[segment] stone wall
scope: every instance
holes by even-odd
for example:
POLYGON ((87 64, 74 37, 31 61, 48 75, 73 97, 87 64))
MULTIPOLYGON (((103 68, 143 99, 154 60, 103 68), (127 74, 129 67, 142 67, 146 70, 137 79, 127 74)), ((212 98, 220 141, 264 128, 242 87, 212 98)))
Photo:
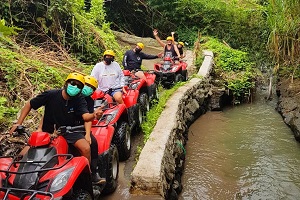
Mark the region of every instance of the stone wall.
MULTIPOLYGON (((155 40, 157 39, 151 38, 143 38, 136 36, 125 33, 114 31, 113 32, 117 39, 123 41, 127 43, 134 44, 138 43, 136 42, 141 42, 147 45, 148 46, 156 47, 161 48, 160 44, 155 40)), ((164 41, 163 39, 162 41, 164 41)))
POLYGON ((276 110, 280 113, 283 118, 284 122, 290 127, 293 132, 296 141, 300 142, 300 101, 298 96, 300 93, 300 80, 295 79, 293 83, 291 83, 291 80, 287 79, 281 80, 279 79, 277 86, 276 92, 279 98, 278 99, 276 110))
POLYGON ((131 186, 131 193, 138 194, 158 194, 166 199, 177 199, 177 194, 181 193, 181 177, 185 156, 185 151, 184 147, 187 139, 188 128, 199 116, 207 111, 209 98, 212 93, 212 88, 209 82, 209 76, 213 62, 213 54, 210 52, 204 52, 205 58, 203 63, 198 73, 201 78, 193 78, 175 92, 167 102, 164 110, 159 118, 155 127, 141 153, 137 164, 132 173, 131 186))

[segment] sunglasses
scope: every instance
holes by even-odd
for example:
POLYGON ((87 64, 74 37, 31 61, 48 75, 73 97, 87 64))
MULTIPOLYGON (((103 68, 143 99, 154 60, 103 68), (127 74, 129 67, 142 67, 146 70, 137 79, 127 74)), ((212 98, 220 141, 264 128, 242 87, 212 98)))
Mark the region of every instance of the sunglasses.
POLYGON ((77 81, 73 80, 72 80, 68 83, 71 84, 73 86, 77 86, 77 88, 82 89, 83 89, 84 85, 81 83, 77 81))

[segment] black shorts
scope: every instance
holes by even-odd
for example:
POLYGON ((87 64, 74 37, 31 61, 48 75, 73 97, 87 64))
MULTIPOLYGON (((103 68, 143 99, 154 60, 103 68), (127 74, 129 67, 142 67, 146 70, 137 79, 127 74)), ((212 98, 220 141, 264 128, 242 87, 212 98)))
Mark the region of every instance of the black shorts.
POLYGON ((68 145, 69 144, 75 144, 77 141, 81 139, 85 139, 85 132, 73 132, 71 133, 67 133, 62 136, 67 140, 68 145))

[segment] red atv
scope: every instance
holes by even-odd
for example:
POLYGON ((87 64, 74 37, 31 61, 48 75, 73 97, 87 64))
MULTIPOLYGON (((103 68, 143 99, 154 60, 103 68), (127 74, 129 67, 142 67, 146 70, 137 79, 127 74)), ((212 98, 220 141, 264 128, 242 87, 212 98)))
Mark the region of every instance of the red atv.
POLYGON ((187 68, 187 63, 181 60, 180 61, 176 61, 170 57, 164 57, 163 61, 154 65, 154 70, 158 81, 162 84, 162 86, 166 88, 170 88, 173 85, 178 82, 187 81, 188 77, 187 68))
POLYGON ((139 92, 139 94, 138 101, 141 107, 144 117, 149 110, 151 105, 158 101, 159 97, 158 87, 155 81, 156 79, 156 75, 152 72, 154 71, 147 70, 143 71, 146 78, 146 80, 135 76, 135 72, 131 72, 128 70, 123 70, 123 73, 125 77, 125 82, 127 86, 131 89, 140 91, 139 92))
MULTIPOLYGON (((22 158, 5 156, 0 156, 0 199, 9 200, 46 199, 68 199, 77 200, 82 199, 91 200, 99 197, 100 193, 111 193, 117 188, 117 182, 119 166, 118 152, 116 146, 111 143, 115 127, 105 124, 102 119, 98 124, 93 126, 93 133, 98 142, 98 166, 99 174, 106 179, 106 183, 102 185, 92 185, 90 169, 88 160, 82 156, 78 156, 77 150, 69 147, 66 141, 61 135, 65 133, 78 131, 83 132, 84 126, 72 127, 60 127, 55 135, 44 132, 33 132, 28 140, 29 150, 22 158)), ((19 126, 18 129, 25 131, 24 126, 19 126)))
MULTIPOLYGON (((131 152, 131 133, 135 130, 136 132, 139 128, 142 121, 142 113, 139 105, 137 102, 138 95, 138 91, 128 89, 126 94, 123 94, 123 98, 124 104, 117 104, 112 97, 108 93, 110 92, 104 92, 97 90, 93 93, 92 97, 94 100, 94 107, 102 107, 103 111, 104 111, 103 115, 109 119, 109 124, 114 126, 115 130, 113 137, 112 143, 114 143, 117 147, 119 152, 119 156, 121 161, 127 160, 130 156, 131 152)), ((115 90, 120 88, 110 89, 109 91, 115 90)))

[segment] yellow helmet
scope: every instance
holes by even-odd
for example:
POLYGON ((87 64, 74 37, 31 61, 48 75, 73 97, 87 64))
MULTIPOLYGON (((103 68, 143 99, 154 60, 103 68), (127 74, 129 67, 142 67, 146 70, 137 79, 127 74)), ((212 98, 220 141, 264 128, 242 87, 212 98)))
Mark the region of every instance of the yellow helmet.
POLYGON ((92 76, 87 75, 87 76, 84 77, 85 81, 85 84, 88 84, 92 86, 96 89, 97 89, 98 85, 98 83, 97 79, 92 76))
POLYGON ((168 36, 166 40, 169 41, 167 40, 172 40, 173 42, 173 38, 170 36, 168 36))
POLYGON ((65 81, 68 82, 66 81, 73 79, 71 80, 76 80, 80 82, 84 85, 85 83, 85 79, 83 75, 75 72, 74 73, 70 73, 67 77, 65 81))
POLYGON ((184 43, 182 42, 179 42, 177 43, 181 45, 184 46, 184 43))
POLYGON ((115 57, 115 52, 112 50, 106 50, 103 55, 103 56, 108 55, 115 57))
POLYGON ((142 50, 144 48, 144 44, 142 43, 137 43, 136 45, 140 47, 142 50))

